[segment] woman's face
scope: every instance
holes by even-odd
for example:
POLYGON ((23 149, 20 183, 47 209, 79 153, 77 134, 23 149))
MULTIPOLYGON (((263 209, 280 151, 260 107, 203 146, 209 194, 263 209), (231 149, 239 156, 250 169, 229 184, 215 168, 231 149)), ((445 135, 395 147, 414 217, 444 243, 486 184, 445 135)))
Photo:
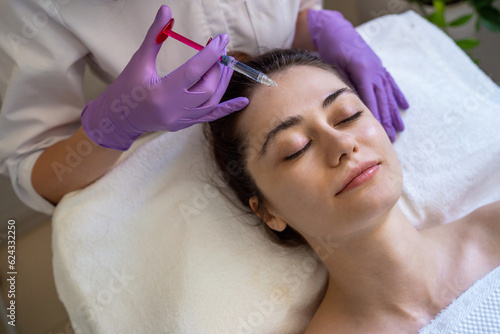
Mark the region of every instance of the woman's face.
MULTIPOLYGON (((402 192, 402 172, 397 156, 383 128, 357 96, 338 78, 332 73, 312 66, 296 66, 270 77, 279 85, 273 88, 262 86, 256 89, 251 97, 249 105, 242 114, 238 124, 248 143, 247 168, 264 197, 267 214, 263 217, 271 228, 281 230, 288 224, 297 230, 310 242, 313 238, 341 240, 371 227, 385 213, 394 206, 402 192), (345 185, 354 175, 356 168, 365 170, 368 162, 379 164, 363 175, 370 180, 361 183, 363 176, 355 180, 342 191, 345 185)), ((256 202, 254 197, 249 203, 254 209, 256 202)))

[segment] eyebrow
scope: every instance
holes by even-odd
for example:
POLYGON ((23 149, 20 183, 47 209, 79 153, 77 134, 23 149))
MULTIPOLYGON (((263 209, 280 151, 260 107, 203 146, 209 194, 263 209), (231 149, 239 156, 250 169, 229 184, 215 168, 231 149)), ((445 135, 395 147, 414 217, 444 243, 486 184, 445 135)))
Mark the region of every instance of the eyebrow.
POLYGON ((342 94, 345 93, 354 93, 351 88, 346 87, 341 89, 340 89, 335 92, 331 94, 324 100, 323 105, 323 109, 327 108, 330 105, 342 94))
MULTIPOLYGON (((273 129, 266 135, 266 138, 259 154, 259 158, 263 156, 266 152, 267 148, 270 144, 276 137, 279 133, 292 127, 297 126, 304 120, 304 117, 300 115, 294 115, 287 118, 273 129)), ((327 108, 330 105, 341 95, 345 93, 355 93, 352 89, 346 87, 336 91, 325 98, 322 105, 323 109, 327 108)))

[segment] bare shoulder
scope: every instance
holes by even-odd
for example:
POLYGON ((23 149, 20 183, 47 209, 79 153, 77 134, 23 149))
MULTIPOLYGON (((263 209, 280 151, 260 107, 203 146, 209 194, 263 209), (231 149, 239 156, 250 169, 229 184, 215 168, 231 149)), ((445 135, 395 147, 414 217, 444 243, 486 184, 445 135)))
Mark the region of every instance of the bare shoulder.
POLYGON ((500 200, 478 208, 467 215, 457 220, 450 223, 429 228, 421 231, 425 235, 427 235, 442 244, 447 243, 449 248, 453 254, 462 254, 463 257, 456 255, 455 259, 462 258, 469 266, 473 266, 479 273, 481 268, 488 271, 500 265, 500 200))
POLYGON ((351 334, 355 333, 359 333, 361 331, 356 330, 353 324, 351 317, 345 314, 341 314, 331 309, 327 310, 325 306, 324 302, 322 302, 319 307, 315 314, 311 320, 304 334, 328 334, 332 333, 341 334, 347 333, 351 334))
POLYGON ((471 224, 480 229, 484 229, 485 232, 492 233, 496 235, 500 234, 500 200, 483 206, 475 210, 465 217, 464 218, 465 222, 471 224))
POLYGON ((449 239, 451 247, 458 246, 463 249, 467 249, 466 244, 484 253, 498 259, 500 262, 500 200, 478 208, 467 215, 459 219, 444 225, 440 225, 421 230, 422 233, 442 243, 449 239))
POLYGON ((463 292, 475 282, 496 268, 500 265, 500 201, 480 207, 464 217, 452 222, 427 229, 421 231, 426 235, 433 239, 441 245, 450 258, 449 277, 460 277, 457 287, 457 295, 463 292))
POLYGON ((500 200, 483 206, 475 210, 462 219, 461 221, 470 238, 477 240, 484 252, 499 263, 500 263, 500 200))

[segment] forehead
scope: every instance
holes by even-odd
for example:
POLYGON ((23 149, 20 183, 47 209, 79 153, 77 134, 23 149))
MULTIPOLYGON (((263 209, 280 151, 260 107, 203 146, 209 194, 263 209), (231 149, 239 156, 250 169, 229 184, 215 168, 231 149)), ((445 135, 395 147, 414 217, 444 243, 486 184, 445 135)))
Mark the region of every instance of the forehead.
POLYGON ((248 134, 250 138, 256 137, 257 133, 268 132, 273 127, 290 115, 302 114, 313 108, 321 108, 324 100, 327 96, 336 91, 347 86, 337 76, 330 72, 313 66, 295 66, 281 72, 269 76, 277 83, 277 87, 259 86, 252 95, 248 106, 240 119, 240 125, 243 131, 248 134))

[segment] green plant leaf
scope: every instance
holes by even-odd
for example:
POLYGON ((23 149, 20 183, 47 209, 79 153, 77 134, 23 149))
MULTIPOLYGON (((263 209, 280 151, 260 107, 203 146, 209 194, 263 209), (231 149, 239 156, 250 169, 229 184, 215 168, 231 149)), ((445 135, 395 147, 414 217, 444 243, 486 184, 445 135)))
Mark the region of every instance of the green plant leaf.
POLYGON ((480 18, 482 24, 488 29, 492 31, 500 31, 500 12, 497 8, 491 7, 483 7, 481 8, 477 8, 477 11, 480 18))
POLYGON ((443 15, 437 12, 433 12, 435 13, 430 14, 427 18, 430 22, 441 28, 445 28, 446 26, 446 24, 445 19, 443 15))
POLYGON ((492 6, 492 4, 494 0, 470 0, 468 1, 470 5, 475 7, 477 8, 484 7, 488 7, 492 6))
POLYGON ((478 31, 480 31, 481 25, 481 21, 482 21, 480 17, 476 22, 475 26, 475 30, 478 31))
POLYGON ((439 13, 442 17, 444 14, 446 5, 445 5, 444 1, 440 0, 434 0, 433 3, 433 5, 437 13, 439 13))
POLYGON ((477 65, 481 64, 480 63, 480 60, 478 58, 474 58, 471 53, 466 52, 466 53, 473 62, 477 65))
POLYGON ((472 38, 467 38, 465 39, 457 40, 456 43, 462 50, 469 50, 476 47, 479 43, 479 40, 472 38))
POLYGON ((466 24, 472 17, 473 15, 472 13, 460 17, 454 20, 448 24, 449 26, 456 27, 466 24))
POLYGON ((500 32, 500 27, 497 25, 493 24, 489 21, 485 20, 484 18, 480 18, 480 23, 486 27, 489 30, 493 32, 500 32))

